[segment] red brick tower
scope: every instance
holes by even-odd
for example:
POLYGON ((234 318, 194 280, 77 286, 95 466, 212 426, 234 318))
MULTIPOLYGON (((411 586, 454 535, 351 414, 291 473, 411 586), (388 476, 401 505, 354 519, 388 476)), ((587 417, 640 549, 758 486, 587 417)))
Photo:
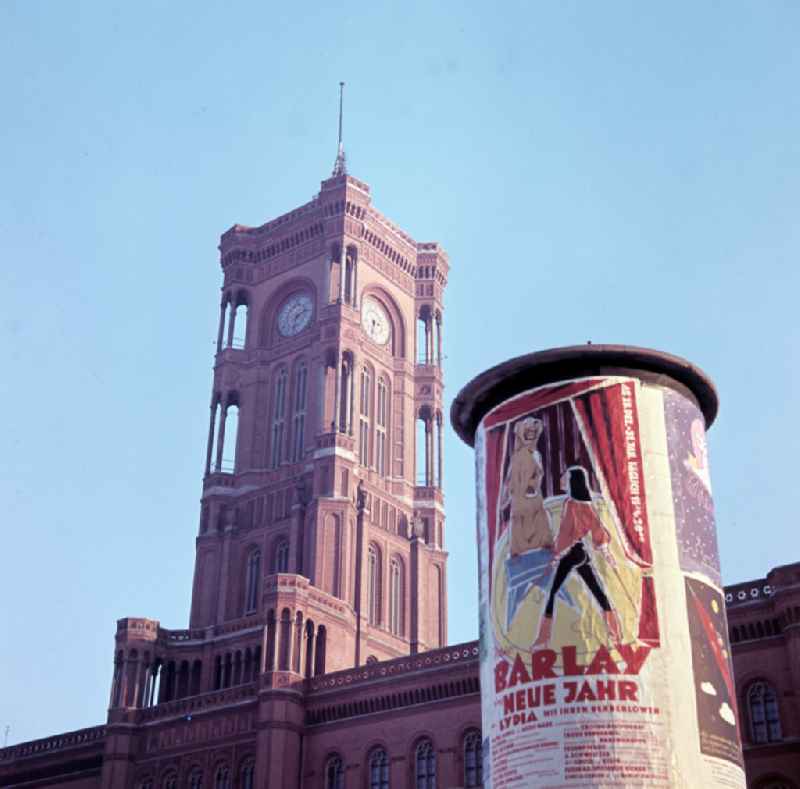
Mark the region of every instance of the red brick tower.
MULTIPOLYGON (((259 783, 276 769, 295 776, 301 762, 300 741, 304 713, 300 679, 440 647, 446 643, 446 563, 442 482, 442 299, 448 271, 448 257, 437 243, 418 243, 372 207, 369 186, 347 174, 341 145, 333 173, 310 202, 257 228, 235 225, 221 237, 222 294, 189 630, 167 630, 151 619, 120 619, 103 772, 103 786, 126 786, 135 750, 132 722, 146 726, 151 707, 181 700, 180 714, 212 693, 233 694, 256 683, 259 704, 230 717, 217 734, 258 730, 254 767, 259 783)), ((160 740, 143 746, 156 752, 170 746, 160 740)))

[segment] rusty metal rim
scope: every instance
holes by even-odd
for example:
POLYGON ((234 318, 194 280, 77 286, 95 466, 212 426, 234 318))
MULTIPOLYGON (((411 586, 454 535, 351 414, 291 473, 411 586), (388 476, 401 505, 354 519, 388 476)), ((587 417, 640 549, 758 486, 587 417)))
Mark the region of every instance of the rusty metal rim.
POLYGON ((718 396, 715 386, 707 374, 683 358, 656 350, 624 345, 587 345, 542 350, 513 358, 488 369, 474 378, 461 389, 452 404, 450 411, 451 422, 458 435, 471 447, 474 443, 475 432, 481 420, 492 408, 514 396, 534 387, 554 382, 593 375, 626 375, 638 378, 645 382, 675 389, 696 402, 704 415, 707 427, 711 426, 718 412, 718 396))

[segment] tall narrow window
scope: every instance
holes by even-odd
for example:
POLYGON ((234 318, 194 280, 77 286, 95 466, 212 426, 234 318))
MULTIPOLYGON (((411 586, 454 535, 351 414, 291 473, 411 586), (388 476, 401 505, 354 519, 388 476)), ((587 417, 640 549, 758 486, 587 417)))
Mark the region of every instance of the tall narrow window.
POLYGON ((275 384, 273 408, 272 442, 271 449, 271 466, 274 468, 279 465, 283 457, 283 447, 285 414, 287 379, 287 374, 284 368, 279 374, 275 384))
POLYGON ((275 573, 288 573, 289 543, 287 539, 282 539, 277 544, 275 549, 274 570, 275 573))
POLYGON ((294 395, 294 409, 292 429, 292 462, 299 462, 303 457, 305 436, 304 432, 306 413, 307 387, 307 365, 303 362, 298 366, 295 374, 294 395))
POLYGON ((753 743, 760 744, 771 742, 776 742, 782 740, 782 732, 776 692, 772 686, 765 682, 760 681, 752 684, 748 692, 747 701, 753 743))
POLYGON ((416 789, 436 789, 436 754, 431 740, 426 738, 419 742, 416 749, 415 760, 416 789))
POLYGON ((177 789, 177 777, 174 773, 170 773, 163 779, 162 789, 177 789))
POLYGON ((391 561, 390 570, 390 630, 394 635, 401 636, 404 634, 404 577, 402 560, 398 557, 393 557, 391 561))
POLYGON ((224 765, 220 765, 217 769, 215 775, 215 780, 214 789, 230 789, 230 771, 228 767, 224 765))
POLYGON ((386 437, 388 420, 387 385, 385 379, 380 378, 377 385, 376 422, 376 439, 375 466, 378 473, 382 476, 386 476, 387 472, 386 455, 386 445, 387 441, 386 437))
POLYGON ((371 387, 371 377, 368 368, 362 368, 361 372, 360 395, 360 422, 359 445, 359 462, 365 466, 369 466, 370 452, 369 441, 370 443, 371 387))
POLYGON ((257 549, 252 549, 248 556, 246 571, 245 594, 245 613, 250 613, 255 612, 257 608, 258 592, 260 580, 261 564, 261 552, 257 549))
POLYGON ((464 759, 464 787, 478 787, 483 784, 482 775, 482 749, 481 734, 479 730, 475 729, 471 729, 465 734, 463 751, 464 759))
POLYGON ((368 620, 370 625, 376 625, 380 624, 380 593, 381 583, 380 574, 380 555, 377 546, 370 544, 368 551, 368 620))
POLYGON ((222 440, 223 447, 221 467, 218 471, 232 472, 235 470, 239 415, 239 408, 236 403, 232 403, 227 406, 224 417, 225 422, 224 433, 222 440))
POLYGON ((338 755, 333 755, 327 760, 325 768, 325 789, 344 789, 344 772, 342 760, 338 755))
POLYGON ((196 768, 190 773, 189 784, 188 783, 189 789, 202 789, 203 783, 203 774, 200 768, 196 768))
POLYGON ((382 748, 376 748, 371 753, 369 759, 369 789, 389 789, 389 761, 387 752, 382 748))
POLYGON ((240 784, 242 789, 254 789, 255 784, 254 782, 255 764, 251 761, 249 761, 242 767, 240 784))

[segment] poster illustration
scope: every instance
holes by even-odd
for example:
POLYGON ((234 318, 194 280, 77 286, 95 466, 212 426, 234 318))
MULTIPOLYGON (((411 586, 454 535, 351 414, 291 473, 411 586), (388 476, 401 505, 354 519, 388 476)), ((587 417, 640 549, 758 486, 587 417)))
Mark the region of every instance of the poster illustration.
POLYGON ((649 659, 661 646, 639 427, 637 380, 617 377, 580 379, 541 387, 500 405, 484 417, 478 438, 479 504, 484 520, 478 533, 481 562, 481 651, 493 674, 482 670, 482 682, 490 682, 495 692, 492 709, 484 708, 484 732, 488 740, 486 772, 491 785, 569 787, 601 780, 604 786, 669 785, 668 755, 664 748, 664 714, 658 703, 659 670, 649 659))
POLYGON ((727 638, 727 628, 723 593, 694 578, 685 577, 685 583, 690 635, 692 646, 692 668, 700 738, 700 749, 703 754, 732 762, 741 767, 742 761, 740 736, 736 711, 736 700, 732 665, 727 638))
POLYGON ((671 390, 664 390, 664 406, 680 566, 686 572, 701 573, 717 586, 721 586, 721 579, 713 502, 709 470, 704 418, 697 406, 685 397, 671 390))

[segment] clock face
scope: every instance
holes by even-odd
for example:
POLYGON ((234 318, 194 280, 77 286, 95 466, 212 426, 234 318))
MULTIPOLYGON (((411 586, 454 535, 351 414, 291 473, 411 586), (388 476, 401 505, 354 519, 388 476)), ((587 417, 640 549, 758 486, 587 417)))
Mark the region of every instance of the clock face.
POLYGON ((296 335, 308 326, 311 320, 313 312, 313 304, 309 293, 297 293, 288 298, 279 309, 278 318, 278 328, 281 335, 285 337, 290 337, 296 335))
POLYGON ((389 318, 385 310, 378 302, 373 299, 367 299, 363 302, 362 309, 362 325, 369 338, 378 345, 385 345, 388 341, 390 337, 390 323, 389 318))

